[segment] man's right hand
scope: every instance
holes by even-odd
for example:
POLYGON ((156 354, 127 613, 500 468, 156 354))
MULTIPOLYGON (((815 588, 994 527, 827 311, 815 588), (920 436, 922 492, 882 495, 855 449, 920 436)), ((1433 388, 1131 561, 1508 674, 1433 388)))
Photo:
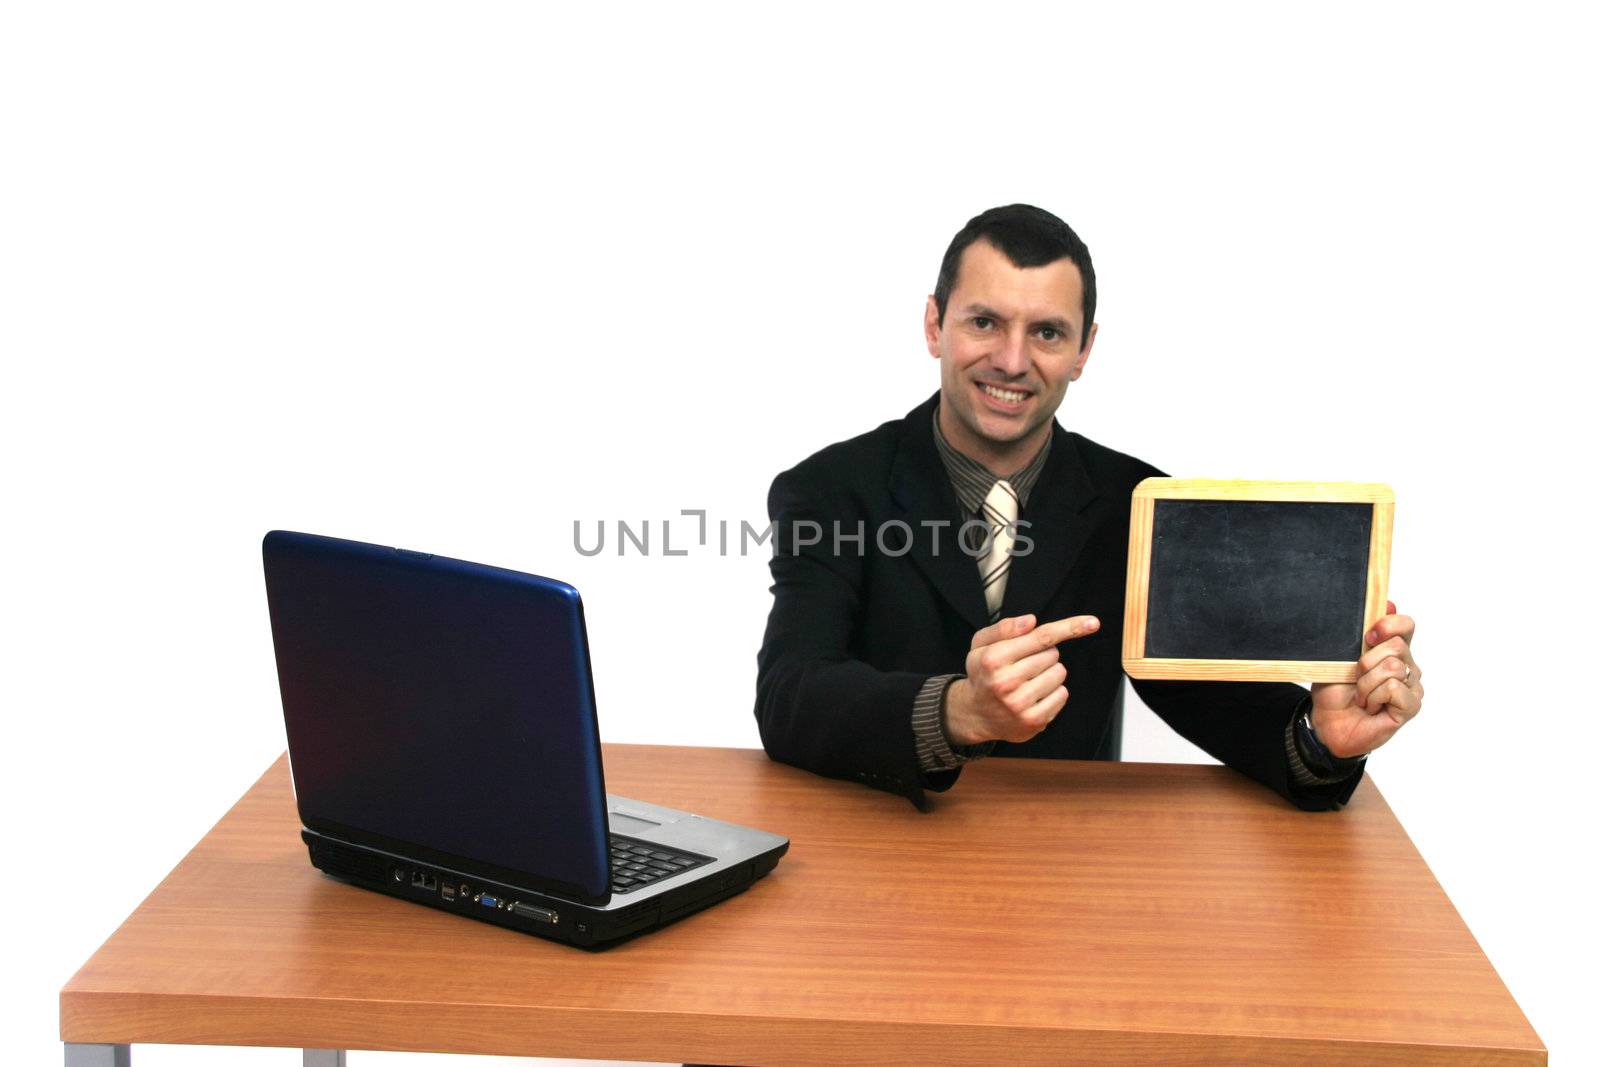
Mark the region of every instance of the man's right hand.
POLYGON ((994 740, 1023 743, 1041 732, 1067 704, 1066 669, 1060 662, 1058 644, 1097 632, 1100 621, 1093 616, 1078 616, 1039 625, 1032 614, 1001 620, 975 634, 966 661, 966 677, 955 681, 946 693, 945 724, 947 737, 955 745, 972 745, 994 740))

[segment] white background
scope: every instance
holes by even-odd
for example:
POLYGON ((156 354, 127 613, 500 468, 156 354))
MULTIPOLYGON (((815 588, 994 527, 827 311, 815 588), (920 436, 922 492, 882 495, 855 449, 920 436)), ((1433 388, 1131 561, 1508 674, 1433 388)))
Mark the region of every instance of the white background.
MULTIPOLYGON (((1575 6, 1092 6, 761 9, 277 4, 6 5, 0 30, 0 354, 4 359, 4 656, 5 1060, 56 1061, 56 990, 283 747, 257 544, 279 526, 414 547, 564 577, 585 593, 606 739, 754 746, 753 661, 769 600, 763 555, 661 557, 659 522, 686 507, 761 524, 770 477, 821 446, 903 414, 937 387, 919 323, 944 244, 972 213, 1018 199, 1056 210, 1087 239, 1101 276, 1100 341, 1060 414, 1065 425, 1183 475, 1389 481, 1397 491, 1393 597, 1418 619, 1427 711, 1370 762, 1373 777, 1559 1063, 1594 1057, 1591 782, 1600 757, 1588 680, 1596 647, 1585 480, 1594 455, 1596 198, 1594 28, 1575 6), (571 526, 606 518, 655 524, 653 555, 579 557, 571 526)), ((1128 725, 1126 759, 1203 759, 1142 709, 1128 725)), ((142 1063, 299 1062, 287 1051, 208 1053, 162 1048, 138 1054, 142 1063)))

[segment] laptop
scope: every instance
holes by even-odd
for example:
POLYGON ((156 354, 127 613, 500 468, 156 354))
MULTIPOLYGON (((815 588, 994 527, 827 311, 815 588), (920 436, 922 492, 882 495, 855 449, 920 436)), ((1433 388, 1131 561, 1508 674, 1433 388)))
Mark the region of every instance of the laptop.
POLYGON ((295 796, 311 863, 328 875, 361 887, 490 923, 576 945, 599 947, 651 930, 733 895, 771 871, 789 846, 785 837, 606 793, 582 602, 575 588, 553 579, 417 552, 295 532, 273 531, 263 541, 264 569, 295 796))

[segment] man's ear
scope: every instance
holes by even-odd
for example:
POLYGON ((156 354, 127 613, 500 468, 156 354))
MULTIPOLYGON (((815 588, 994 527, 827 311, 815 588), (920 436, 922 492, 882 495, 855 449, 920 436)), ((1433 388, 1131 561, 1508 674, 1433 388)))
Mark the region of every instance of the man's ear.
POLYGON ((1085 342, 1079 352, 1069 380, 1074 382, 1078 380, 1088 360, 1096 338, 1099 324, 1095 323, 1089 327, 1085 342))
POLYGON ((941 331, 940 314, 935 297, 931 294, 927 300, 925 311, 924 325, 925 337, 929 353, 934 358, 939 358, 939 340, 941 331))

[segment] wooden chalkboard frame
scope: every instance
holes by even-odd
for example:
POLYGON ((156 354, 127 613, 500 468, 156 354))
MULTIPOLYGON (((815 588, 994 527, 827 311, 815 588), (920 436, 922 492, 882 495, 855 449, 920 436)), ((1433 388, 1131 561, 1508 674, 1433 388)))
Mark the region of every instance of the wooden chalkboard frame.
POLYGON ((1219 659, 1146 658, 1145 654, 1152 540, 1156 500, 1196 500, 1343 503, 1368 503, 1373 507, 1362 634, 1385 615, 1394 507, 1394 491, 1384 484, 1147 478, 1133 490, 1122 655, 1125 673, 1138 679, 1328 682, 1353 682, 1359 677, 1356 662, 1219 659))

